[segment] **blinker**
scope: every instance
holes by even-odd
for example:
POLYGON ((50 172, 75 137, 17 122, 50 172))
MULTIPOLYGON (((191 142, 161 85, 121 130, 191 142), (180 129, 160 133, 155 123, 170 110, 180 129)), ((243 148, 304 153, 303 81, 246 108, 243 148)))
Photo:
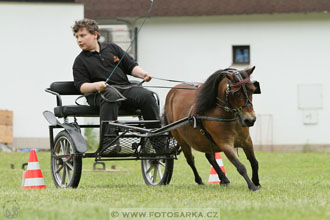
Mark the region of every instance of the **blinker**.
POLYGON ((252 82, 253 84, 256 88, 256 89, 253 94, 261 94, 261 92, 260 83, 258 81, 254 81, 252 82))

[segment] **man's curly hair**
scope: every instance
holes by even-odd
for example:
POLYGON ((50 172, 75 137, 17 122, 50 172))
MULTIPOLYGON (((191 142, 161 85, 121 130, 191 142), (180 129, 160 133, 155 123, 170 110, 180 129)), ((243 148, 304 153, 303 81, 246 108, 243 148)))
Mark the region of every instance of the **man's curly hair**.
MULTIPOLYGON (((94 34, 95 32, 99 32, 99 30, 97 22, 94 20, 85 18, 81 20, 75 21, 74 27, 73 25, 72 29, 74 36, 80 29, 85 28, 86 28, 89 33, 94 34)), ((99 39, 99 34, 97 39, 99 39)))

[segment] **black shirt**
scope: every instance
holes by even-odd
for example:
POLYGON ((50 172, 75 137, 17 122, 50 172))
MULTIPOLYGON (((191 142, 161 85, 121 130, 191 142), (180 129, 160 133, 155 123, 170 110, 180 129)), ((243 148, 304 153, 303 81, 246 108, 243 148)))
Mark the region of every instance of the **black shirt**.
MULTIPOLYGON (((76 58, 73 65, 73 73, 74 83, 78 91, 83 83, 90 83, 100 81, 105 81, 109 76, 119 61, 124 55, 126 52, 122 50, 119 46, 113 43, 100 43, 100 52, 82 51, 76 58)), ((138 65, 131 56, 130 57, 127 53, 116 70, 112 75, 108 83, 111 84, 130 84, 126 74, 130 75, 134 67, 138 65)))

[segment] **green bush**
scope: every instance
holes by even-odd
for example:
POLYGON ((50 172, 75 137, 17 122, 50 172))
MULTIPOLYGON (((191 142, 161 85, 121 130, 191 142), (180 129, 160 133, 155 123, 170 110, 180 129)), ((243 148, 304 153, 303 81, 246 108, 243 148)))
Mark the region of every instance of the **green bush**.
POLYGON ((88 146, 88 150, 92 151, 96 151, 96 150, 98 147, 99 143, 99 139, 94 129, 92 128, 85 128, 84 130, 84 134, 87 146, 88 146))

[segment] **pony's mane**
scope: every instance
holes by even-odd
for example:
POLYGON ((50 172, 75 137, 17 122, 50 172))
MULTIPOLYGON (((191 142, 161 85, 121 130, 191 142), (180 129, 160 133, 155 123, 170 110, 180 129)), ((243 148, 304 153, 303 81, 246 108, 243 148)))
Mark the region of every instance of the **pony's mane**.
POLYGON ((209 110, 210 109, 216 106, 216 100, 218 89, 218 85, 223 78, 225 77, 224 70, 218 70, 210 76, 208 78, 204 83, 199 89, 197 94, 196 107, 196 113, 198 114, 202 114, 209 110))

